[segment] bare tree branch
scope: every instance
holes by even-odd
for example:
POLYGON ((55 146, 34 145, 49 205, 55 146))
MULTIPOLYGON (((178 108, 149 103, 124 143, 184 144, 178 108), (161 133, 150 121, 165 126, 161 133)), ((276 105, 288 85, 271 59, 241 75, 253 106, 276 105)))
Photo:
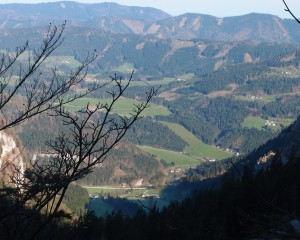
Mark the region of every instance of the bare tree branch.
MULTIPOLYGON (((120 141, 135 122, 142 117, 142 113, 149 105, 151 99, 158 89, 151 88, 149 92, 145 94, 145 100, 133 105, 131 113, 127 116, 113 114, 114 108, 117 102, 122 100, 121 98, 131 83, 134 71, 131 75, 129 81, 124 82, 115 75, 109 78, 111 80, 100 85, 94 85, 81 93, 72 93, 72 88, 83 81, 88 71, 88 67, 97 57, 95 52, 89 53, 79 67, 67 76, 62 74, 54 67, 48 76, 41 70, 46 59, 62 44, 65 27, 65 23, 59 27, 50 25, 44 35, 42 43, 38 49, 30 49, 28 41, 22 46, 15 49, 15 53, 5 52, 0 57, 0 118, 0 131, 13 127, 41 113, 46 113, 60 119, 67 130, 60 134, 56 139, 46 142, 46 145, 50 158, 36 161, 31 163, 32 165, 24 171, 16 165, 12 165, 14 169, 6 186, 0 188, 0 199, 9 199, 11 206, 5 211, 0 214, 0 225, 5 226, 7 219, 13 218, 19 224, 30 227, 35 218, 23 212, 27 206, 31 210, 31 214, 42 213, 44 218, 36 228, 31 237, 33 240, 37 235, 47 224, 60 215, 60 207, 69 184, 85 176, 105 160, 107 155, 120 141), (110 96, 110 101, 103 103, 99 102, 94 109, 90 109, 89 103, 82 111, 75 113, 67 111, 64 106, 69 103, 109 84, 111 90, 107 91, 110 96), (19 59, 27 54, 26 64, 19 59)), ((5 164, 3 169, 7 168, 5 164)))
POLYGON ((52 76, 44 76, 42 72, 38 72, 44 62, 63 42, 63 33, 65 29, 65 23, 59 27, 50 25, 44 36, 43 42, 39 48, 31 50, 27 41, 23 46, 17 48, 14 54, 8 53, 3 53, 0 62, 0 114, 4 117, 0 124, 0 131, 13 127, 21 123, 34 116, 52 109, 58 108, 65 104, 69 103, 78 98, 82 97, 99 88, 103 87, 103 85, 95 85, 83 92, 78 94, 70 94, 70 91, 73 86, 80 84, 83 80, 87 73, 88 66, 95 60, 97 56, 95 52, 89 54, 79 67, 74 71, 70 73, 68 77, 60 75, 56 68, 52 69, 52 76), (24 97, 24 101, 22 105, 18 104, 11 105, 14 100, 22 90, 24 97), (28 51, 27 65, 17 65, 18 60, 22 54, 26 54, 28 51), (12 76, 16 74, 16 68, 19 68, 17 80, 13 83, 12 76), (11 113, 12 108, 17 109, 13 115, 11 113))
MULTIPOLYGON (((13 195, 16 200, 15 208, 8 212, 6 216, 8 216, 22 207, 30 203, 31 208, 37 212, 44 212, 46 217, 44 222, 42 222, 34 236, 45 226, 57 216, 63 199, 70 183, 82 178, 92 171, 96 166, 104 161, 107 155, 118 143, 135 122, 142 117, 141 114, 148 106, 151 99, 158 89, 151 88, 144 101, 134 105, 132 110, 129 116, 122 116, 113 114, 114 107, 129 86, 133 76, 133 71, 129 80, 124 86, 121 78, 111 77, 111 81, 114 85, 116 89, 109 92, 111 98, 109 103, 98 103, 94 109, 89 109, 89 103, 85 109, 79 113, 72 113, 63 108, 63 103, 53 109, 54 111, 49 115, 61 118, 64 126, 68 129, 59 135, 56 139, 46 142, 50 159, 37 160, 33 163, 31 168, 26 169, 23 174, 17 169, 11 177, 11 184, 17 186, 16 191, 13 191, 13 195)), ((0 221, 5 221, 5 215, 0 221)))
POLYGON ((300 25, 300 21, 289 8, 286 2, 284 1, 286 0, 282 0, 286 8, 284 10, 288 12, 300 25))

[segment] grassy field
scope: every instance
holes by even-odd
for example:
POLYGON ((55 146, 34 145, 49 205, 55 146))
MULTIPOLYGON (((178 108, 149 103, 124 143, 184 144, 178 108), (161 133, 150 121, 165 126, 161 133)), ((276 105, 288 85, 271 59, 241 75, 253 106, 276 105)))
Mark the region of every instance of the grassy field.
POLYGON ((244 119, 243 127, 252 128, 256 128, 260 130, 261 130, 264 125, 266 121, 266 120, 259 117, 248 117, 244 119))
POLYGON ((111 187, 107 186, 109 187, 98 187, 98 188, 96 187, 82 186, 83 187, 87 190, 89 194, 100 194, 100 195, 104 194, 108 194, 119 195, 123 193, 124 193, 124 189, 120 188, 111 187))
POLYGON ((82 64, 76 60, 75 60, 73 56, 50 56, 45 60, 45 65, 46 63, 47 67, 53 67, 61 65, 67 65, 68 67, 75 68, 79 67, 82 64))
MULTIPOLYGON (((126 189, 119 187, 107 186, 101 187, 83 186, 81 187, 85 188, 88 191, 89 195, 96 194, 102 195, 107 194, 114 195, 112 196, 117 196, 131 200, 135 200, 139 198, 138 195, 142 195, 148 189, 144 188, 132 189, 131 190, 128 194, 128 189, 126 189)), ((153 189, 157 192, 158 190, 153 189)))
POLYGON ((160 194, 160 190, 156 189, 150 189, 145 192, 145 193, 149 195, 159 195, 160 194))
POLYGON ((190 73, 182 75, 181 75, 176 78, 186 80, 190 80, 196 75, 194 73, 190 73))
POLYGON ((167 126, 172 130, 185 141, 187 142, 189 146, 187 146, 184 150, 190 155, 203 158, 204 157, 209 157, 215 159, 222 160, 220 159, 225 159, 232 156, 229 152, 225 152, 213 146, 208 145, 199 140, 199 139, 186 129, 182 126, 176 123, 162 122, 163 124, 167 126))
POLYGON ((130 63, 126 63, 114 69, 114 71, 119 72, 125 74, 131 73, 133 70, 136 71, 137 71, 134 67, 134 65, 130 63))
MULTIPOLYGON (((100 102, 103 103, 108 103, 112 100, 108 99, 104 99, 86 98, 81 98, 83 99, 78 99, 69 104, 65 105, 66 109, 70 111, 77 111, 81 109, 86 107, 89 102, 89 106, 94 106, 100 102)), ((138 102, 140 101, 124 98, 120 98, 120 100, 116 102, 116 103, 113 109, 113 113, 116 113, 122 115, 129 115, 132 111, 133 106, 134 108, 134 104, 138 104, 142 102, 138 102)), ((171 114, 167 108, 154 104, 150 104, 150 107, 146 109, 142 112, 142 116, 155 116, 157 115, 166 116, 171 114)))
MULTIPOLYGON (((166 85, 172 82, 177 81, 176 79, 172 78, 165 78, 161 79, 148 81, 134 80, 130 83, 129 87, 144 86, 153 86, 166 85)), ((128 80, 122 80, 122 81, 124 85, 128 83, 128 80)))
POLYGON ((145 189, 134 189, 129 193, 120 195, 121 198, 125 198, 129 200, 134 200, 139 199, 141 198, 137 196, 144 194, 143 193, 147 190, 145 189))
POLYGON ((201 160, 191 156, 188 156, 182 153, 168 150, 162 149, 146 146, 137 146, 144 151, 149 153, 155 156, 160 159, 162 159, 168 163, 173 163, 178 167, 186 167, 198 165, 201 161, 201 160))
POLYGON ((157 195, 161 192, 160 191, 159 189, 154 189, 138 188, 134 188, 129 192, 125 192, 129 190, 120 187, 106 186, 102 187, 82 186, 84 188, 88 191, 89 195, 96 194, 101 194, 99 195, 105 194, 109 194, 130 200, 136 200, 141 198, 140 196, 145 193, 145 194, 152 195, 157 195))
MULTIPOLYGON (((129 87, 148 86, 156 86, 165 85, 178 80, 175 78, 171 78, 165 77, 165 78, 148 81, 144 80, 136 79, 134 75, 133 78, 129 86, 129 87)), ((104 78, 98 78, 99 74, 88 74, 87 73, 86 78, 94 78, 99 83, 104 83, 110 81, 110 80, 109 76, 105 76, 104 78)), ((125 75, 126 74, 122 80, 122 85, 126 85, 128 82, 128 78, 127 80, 126 76, 130 77, 129 76, 128 72, 127 72, 123 74, 125 75)))
MULTIPOLYGON (((260 130, 262 130, 265 125, 266 121, 266 120, 259 117, 248 117, 244 119, 243 127, 252 128, 256 128, 260 130)), ((280 130, 283 128, 280 126, 286 127, 293 123, 294 119, 284 118, 269 118, 268 120, 273 122, 277 125, 275 126, 269 126, 273 129, 276 130, 280 130)))
POLYGON ((263 96, 262 97, 262 101, 264 101, 266 103, 274 102, 275 100, 275 96, 267 95, 263 96))
MULTIPOLYGON (((172 78, 165 78, 161 79, 149 81, 135 80, 132 80, 129 86, 130 87, 150 86, 155 86, 166 85, 172 82, 177 81, 176 79, 172 78)), ((96 76, 98 75, 96 74, 89 74, 85 77, 88 78, 96 78, 97 83, 104 83, 108 81, 110 80, 108 78, 104 79, 97 79, 96 76)), ((128 80, 124 79, 123 81, 122 79, 122 84, 125 85, 128 83, 128 80)))

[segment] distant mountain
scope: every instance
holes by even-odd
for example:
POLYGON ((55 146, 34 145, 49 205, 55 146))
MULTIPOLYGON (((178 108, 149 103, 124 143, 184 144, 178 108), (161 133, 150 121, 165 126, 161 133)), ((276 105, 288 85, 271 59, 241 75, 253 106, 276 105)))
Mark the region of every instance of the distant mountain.
POLYGON ((224 41, 242 41, 246 40, 283 42, 296 43, 300 43, 300 28, 294 20, 288 19, 282 19, 276 16, 264 14, 259 14, 253 13, 241 16, 219 18, 208 15, 187 13, 179 16, 174 17, 160 10, 154 8, 125 6, 114 3, 107 3, 87 4, 69 1, 61 1, 61 2, 30 4, 0 4, 0 29, 9 28, 25 28, 37 26, 44 26, 52 22, 59 24, 67 20, 69 26, 76 26, 96 28, 116 33, 129 33, 143 35, 150 35, 161 38, 168 38, 190 40, 195 38, 200 39, 224 41))
POLYGON ((108 2, 92 4, 87 4, 69 1, 63 1, 59 2, 33 4, 0 4, 0 28, 20 28, 27 27, 48 25, 50 22, 61 23, 66 20, 72 25, 79 26, 90 26, 101 27, 107 18, 111 22, 117 21, 117 19, 130 19, 136 21, 142 21, 149 22, 156 21, 171 17, 170 15, 158 9, 147 7, 130 7, 108 2))
MULTIPOLYGON (((261 43, 249 41, 241 42, 231 42, 195 40, 189 40, 163 39, 150 36, 145 36, 130 34, 114 34, 110 32, 99 31, 99 29, 77 27, 69 28, 64 33, 65 39, 64 43, 54 53, 54 55, 65 56, 74 56, 78 60, 83 59, 89 51, 97 50, 100 54, 96 60, 95 69, 91 65, 90 69, 97 73, 101 70, 110 71, 126 64, 130 64, 136 69, 138 74, 144 74, 150 76, 171 76, 192 73, 199 76, 203 74, 228 67, 233 64, 248 63, 257 63, 266 60, 272 59, 277 60, 276 66, 282 62, 281 58, 291 56, 300 49, 297 45, 288 44, 266 43, 261 43)), ((23 44, 27 39, 32 47, 37 47, 40 43, 46 27, 38 27, 27 29, 3 29, 0 33, 0 49, 9 49, 14 50, 16 46, 23 44)), ((214 89, 200 92, 204 94, 222 89, 214 89)), ((221 88, 226 86, 219 84, 221 88)))
POLYGON ((213 40, 232 41, 240 41, 249 40, 266 41, 289 42, 299 42, 300 28, 295 21, 288 19, 280 19, 279 17, 265 14, 259 14, 254 13, 245 15, 233 17, 219 18, 207 15, 197 14, 186 14, 171 18, 161 20, 155 23, 158 30, 154 33, 158 36, 165 38, 173 38, 188 39, 197 38, 213 40))

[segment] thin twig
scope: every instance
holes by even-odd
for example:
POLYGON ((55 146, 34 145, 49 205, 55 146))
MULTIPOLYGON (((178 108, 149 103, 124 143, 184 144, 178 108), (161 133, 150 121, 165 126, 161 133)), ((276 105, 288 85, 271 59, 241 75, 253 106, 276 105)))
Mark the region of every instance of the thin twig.
POLYGON ((289 8, 285 1, 286 0, 282 0, 285 5, 286 9, 283 10, 287 11, 300 25, 300 21, 293 13, 289 8))

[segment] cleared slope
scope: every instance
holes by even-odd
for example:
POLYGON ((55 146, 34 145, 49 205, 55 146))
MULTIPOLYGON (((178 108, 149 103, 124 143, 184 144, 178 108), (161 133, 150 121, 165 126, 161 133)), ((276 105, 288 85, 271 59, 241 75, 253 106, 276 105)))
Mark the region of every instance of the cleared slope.
POLYGON ((213 146, 208 145, 199 140, 199 139, 190 132, 187 129, 180 125, 175 123, 165 122, 161 122, 170 128, 172 130, 185 141, 190 145, 184 149, 189 154, 193 156, 200 157, 208 157, 213 159, 217 159, 219 160, 228 158, 232 156, 230 153, 221 150, 213 146))

